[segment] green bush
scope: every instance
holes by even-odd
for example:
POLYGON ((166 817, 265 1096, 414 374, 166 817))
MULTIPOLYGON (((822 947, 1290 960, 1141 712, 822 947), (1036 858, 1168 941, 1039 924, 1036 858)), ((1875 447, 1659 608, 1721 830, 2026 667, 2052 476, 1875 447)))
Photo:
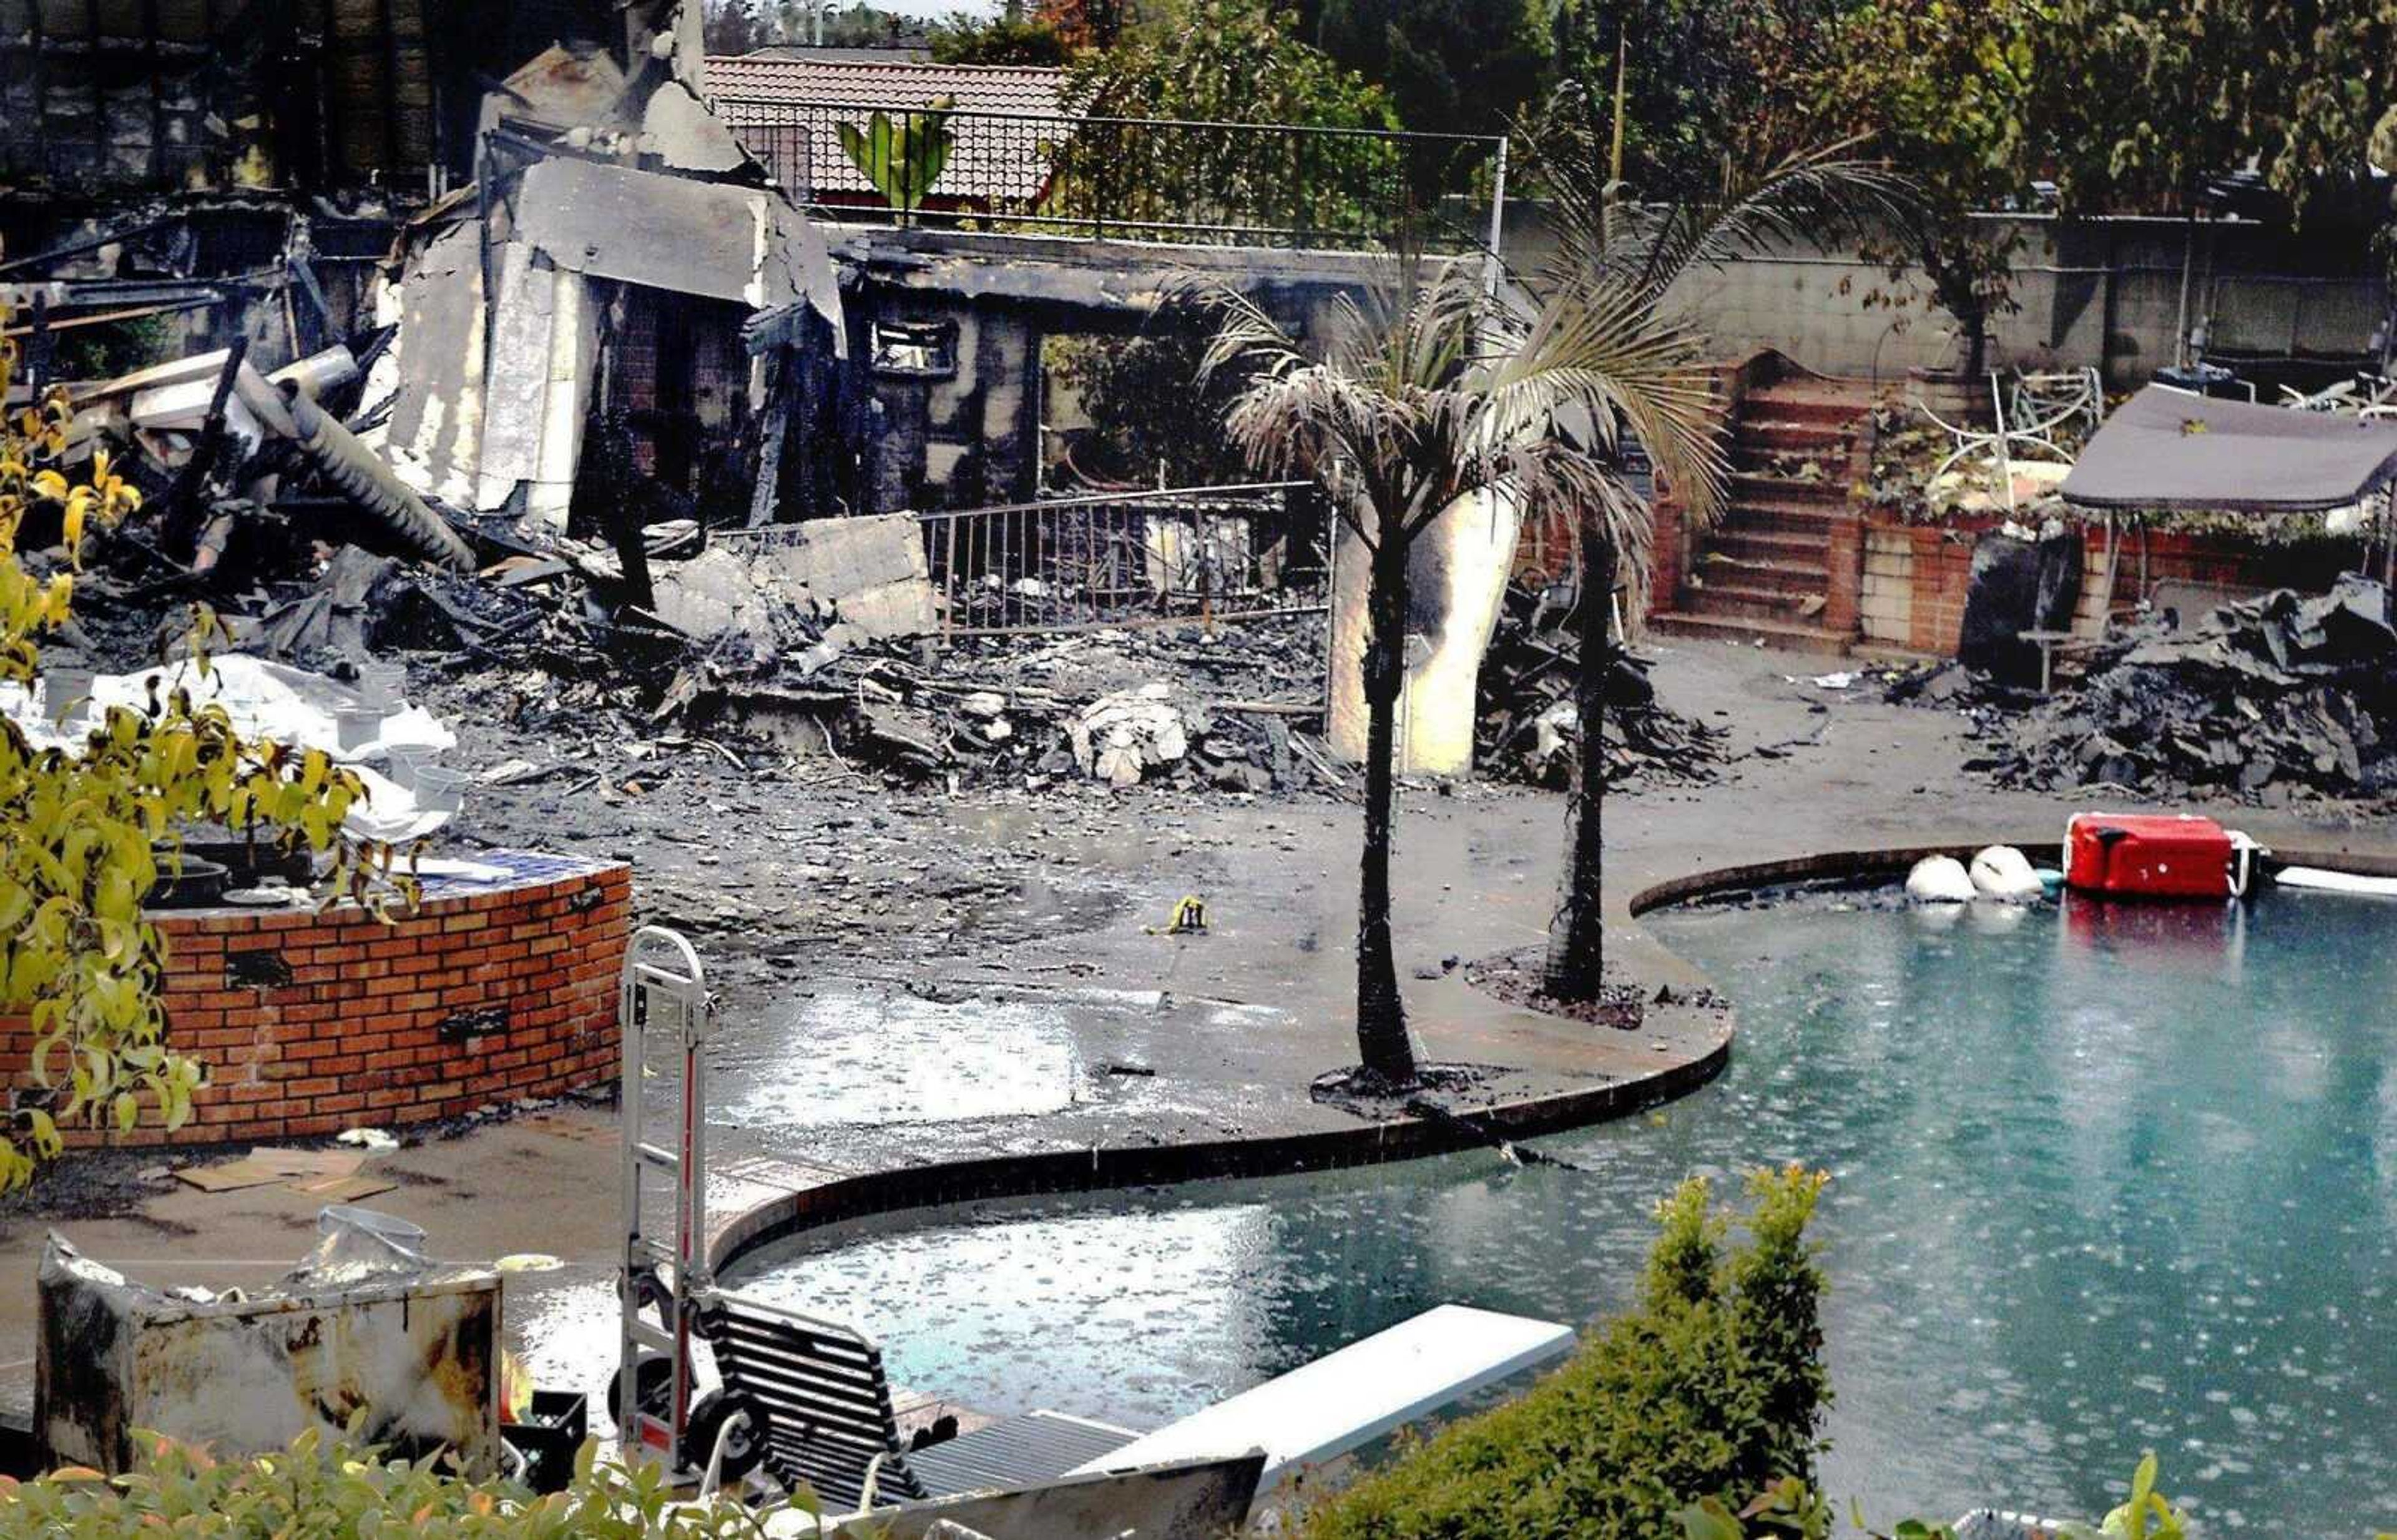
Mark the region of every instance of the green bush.
POLYGON ((1680 1533, 1680 1515, 1703 1498, 1735 1507, 1784 1477, 1809 1480, 1828 1395, 1817 1314, 1824 1280, 1803 1232, 1827 1177, 1796 1169, 1753 1175, 1748 1244, 1726 1251, 1729 1224, 1712 1210, 1706 1180, 1694 1177, 1659 1206, 1660 1234, 1643 1273, 1639 1305, 1587 1340, 1570 1362, 1514 1401, 1459 1422, 1307 1513, 1302 1531, 1311 1540, 1524 1540, 1543 1536, 1652 1538, 1680 1533))
MULTIPOLYGON (((1679 1515, 1683 1540, 1830 1540, 1836 1527, 1830 1505, 1802 1480, 1788 1477, 1761 1493, 1736 1515, 1716 1498, 1706 1498, 1679 1515)), ((2110 1511, 2098 1529, 2069 1523, 2054 1532, 2054 1540, 2187 1540, 2188 1532, 2181 1515, 2156 1488, 2157 1456, 2150 1450, 2134 1473, 2129 1499, 2110 1511)), ((1842 1533, 1855 1533, 1867 1540, 1954 1540, 1954 1531, 1948 1525, 1909 1518, 1885 1532, 1868 1529, 1860 1514, 1842 1533)))
POLYGON ((113 1480, 75 1467, 21 1483, 0 1478, 0 1536, 7 1540, 100 1540, 152 1533, 221 1540, 368 1540, 411 1536, 426 1540, 697 1540, 761 1535, 761 1515, 727 1501, 705 1508, 675 1505, 655 1467, 629 1468, 596 1458, 596 1443, 584 1446, 569 1490, 541 1498, 504 1481, 470 1482, 446 1471, 432 1458, 414 1463, 379 1459, 374 1452, 306 1434, 282 1453, 221 1462, 195 1449, 153 1435, 152 1452, 134 1474, 113 1480))

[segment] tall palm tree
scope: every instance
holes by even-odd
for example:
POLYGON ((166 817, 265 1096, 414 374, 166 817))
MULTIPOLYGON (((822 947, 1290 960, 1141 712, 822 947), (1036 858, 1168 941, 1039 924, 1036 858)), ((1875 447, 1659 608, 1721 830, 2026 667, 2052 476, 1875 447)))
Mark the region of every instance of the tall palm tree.
POLYGON ((1527 518, 1571 513, 1610 551, 1645 552, 1646 511, 1617 472, 1623 435, 1633 434, 1677 485, 1719 476, 1706 386, 1691 340, 1625 289, 1553 288, 1545 303, 1487 294, 1478 264, 1399 258, 1392 284, 1365 301, 1340 304, 1319 355, 1309 355, 1253 303, 1233 293, 1215 296, 1225 316, 1206 360, 1210 370, 1241 361, 1253 374, 1226 413, 1229 434, 1261 475, 1314 479, 1368 554, 1367 631, 1361 679, 1368 714, 1358 961, 1359 1088, 1400 1090, 1418 1079, 1391 939, 1391 857, 1397 708, 1402 691, 1411 551, 1417 537, 1465 497, 1486 495, 1527 518))
POLYGON ((1644 449, 1689 522, 1703 528, 1722 503, 1729 472, 1712 409, 1688 409, 1693 390, 1705 396, 1708 342, 1701 320, 1671 292, 1691 273, 1764 248, 1902 214, 1911 200, 1908 183, 1879 164, 1852 157, 1853 141, 1795 154, 1754 177, 1729 179, 1718 201, 1640 207, 1630 202, 1620 177, 1620 128, 1610 145, 1587 127, 1566 127, 1541 142, 1537 158, 1560 233, 1557 255, 1532 284, 1547 304, 1587 311, 1599 328, 1640 336, 1649 345, 1627 358, 1602 364, 1614 422, 1591 424, 1585 435, 1603 460, 1610 508, 1602 519, 1594 502, 1584 502, 1577 531, 1581 574, 1575 702, 1581 726, 1578 772, 1569 809, 1567 860, 1543 970, 1544 992, 1558 999, 1594 1000, 1603 985, 1604 928, 1602 899, 1605 706, 1615 652, 1607 620, 1619 574, 1629 581, 1628 614, 1643 613, 1654 513, 1621 475, 1620 449, 1627 434, 1644 449))

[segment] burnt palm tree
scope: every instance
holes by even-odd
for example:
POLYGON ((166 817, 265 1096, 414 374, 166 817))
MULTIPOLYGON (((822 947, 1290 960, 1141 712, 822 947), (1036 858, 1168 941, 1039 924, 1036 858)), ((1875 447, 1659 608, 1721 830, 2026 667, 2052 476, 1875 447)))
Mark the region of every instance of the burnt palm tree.
POLYGON ((1566 129, 1541 144, 1539 161, 1561 234, 1558 255, 1533 283, 1548 305, 1588 312, 1594 327, 1643 339, 1646 345, 1608 361, 1595 422, 1560 423, 1585 441, 1601 466, 1602 497, 1584 499, 1578 509, 1578 767, 1568 815, 1567 859, 1543 969, 1543 990, 1555 999, 1595 1000, 1604 984, 1603 803, 1606 778, 1605 710, 1616 653, 1608 618, 1618 582, 1628 589, 1627 614, 1643 613, 1654 511, 1624 475, 1623 448, 1636 441, 1693 526, 1708 524, 1722 502, 1729 473, 1707 380, 1708 342, 1699 317, 1675 299, 1674 285, 1691 274, 1746 253, 1903 212, 1909 199, 1906 182, 1877 164, 1850 157, 1851 141, 1797 154, 1753 178, 1730 181, 1717 201, 1641 207, 1629 201, 1620 177, 1620 138, 1610 146, 1587 130, 1566 129))
POLYGON ((1340 304, 1319 354, 1306 351, 1249 300, 1219 294, 1225 316, 1206 362, 1211 370, 1239 362, 1254 372, 1225 417, 1230 435, 1259 474, 1315 480, 1368 555, 1367 624, 1361 679, 1368 716, 1358 957, 1359 1089, 1388 1092, 1415 1083, 1418 1072, 1398 980, 1390 923, 1397 706, 1402 693, 1411 553, 1418 536, 1466 498, 1487 499, 1493 517, 1575 517, 1606 551, 1645 553, 1647 512, 1617 470, 1627 433, 1679 484, 1695 485, 1721 475, 1694 342, 1627 286, 1553 287, 1544 303, 1487 293, 1478 264, 1399 258, 1393 283, 1365 301, 1340 304))

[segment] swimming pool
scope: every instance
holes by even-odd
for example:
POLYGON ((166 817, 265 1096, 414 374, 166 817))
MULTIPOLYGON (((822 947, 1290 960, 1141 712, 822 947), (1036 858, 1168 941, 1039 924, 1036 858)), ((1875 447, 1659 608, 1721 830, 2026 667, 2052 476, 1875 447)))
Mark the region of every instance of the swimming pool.
POLYGON ((1882 1521, 1908 1511, 1947 1517, 1980 1503, 2094 1516, 2146 1447, 2210 1531, 2364 1533, 2397 1516, 2397 908, 2369 900, 2280 892, 2245 910, 2068 904, 2020 914, 1923 914, 1853 892, 1650 916, 1649 927, 1714 976, 1741 1009, 1733 1065, 1714 1084, 1660 1112, 1542 1144, 1584 1169, 1511 1166, 1481 1153, 1358 1172, 944 1211, 931 1225, 821 1231, 762 1252, 735 1269, 740 1286, 881 1333, 897 1380, 999 1412, 1046 1405, 1139 1425, 1166 1420, 1446 1299, 1581 1321, 1625 1302, 1650 1235, 1649 1208, 1684 1174, 1799 1159, 1834 1173, 1818 1226, 1833 1284, 1825 1325, 1836 1388, 1825 1485, 1882 1521))

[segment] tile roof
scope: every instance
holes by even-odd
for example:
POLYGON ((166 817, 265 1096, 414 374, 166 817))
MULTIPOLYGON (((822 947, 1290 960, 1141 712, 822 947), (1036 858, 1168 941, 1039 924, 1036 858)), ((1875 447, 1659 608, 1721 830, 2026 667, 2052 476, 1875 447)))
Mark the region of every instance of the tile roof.
MULTIPOLYGON (((894 113, 929 107, 946 97, 958 112, 1059 115, 1065 74, 1057 68, 887 62, 753 54, 710 57, 705 60, 708 95, 716 113, 798 199, 873 194, 872 187, 839 147, 836 124, 844 120, 863 125, 874 108, 894 113)), ((957 199, 1027 203, 1038 198, 1049 181, 1051 154, 1043 144, 1058 136, 1051 126, 969 116, 952 124, 954 141, 948 165, 932 189, 933 202, 957 199)))

